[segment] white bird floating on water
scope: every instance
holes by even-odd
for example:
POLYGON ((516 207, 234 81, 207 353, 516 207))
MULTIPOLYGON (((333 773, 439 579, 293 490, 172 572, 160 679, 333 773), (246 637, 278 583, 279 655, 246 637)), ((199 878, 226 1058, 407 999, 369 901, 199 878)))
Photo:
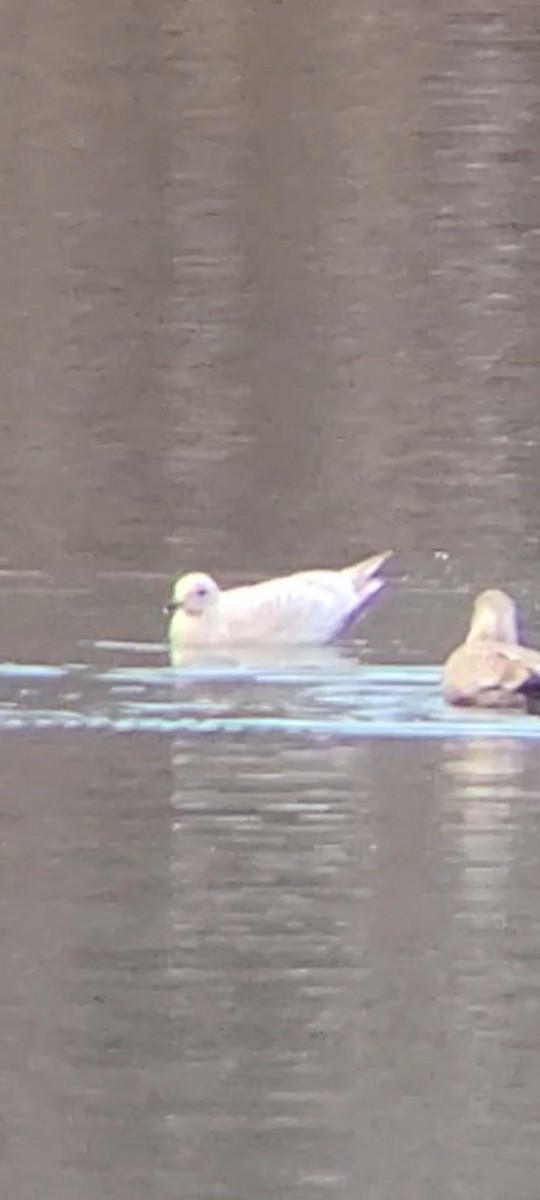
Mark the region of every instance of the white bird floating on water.
POLYGON ((172 665, 178 665, 183 661, 184 651, 191 647, 225 648, 246 645, 323 645, 333 640, 356 620, 372 598, 385 587, 385 581, 376 574, 393 552, 387 551, 340 570, 310 570, 222 591, 210 575, 190 572, 175 583, 172 599, 166 610, 170 616, 168 635, 172 665))

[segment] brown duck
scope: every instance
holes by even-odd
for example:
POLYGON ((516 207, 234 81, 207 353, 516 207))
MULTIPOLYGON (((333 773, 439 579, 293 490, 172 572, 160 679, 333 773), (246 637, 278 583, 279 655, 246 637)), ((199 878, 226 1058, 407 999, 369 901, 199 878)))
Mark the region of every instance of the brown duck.
POLYGON ((442 685, 444 698, 451 704, 485 707, 504 707, 540 711, 540 653, 520 644, 515 603, 504 591, 492 589, 479 594, 475 602, 469 631, 464 643, 451 653, 443 669, 442 685))

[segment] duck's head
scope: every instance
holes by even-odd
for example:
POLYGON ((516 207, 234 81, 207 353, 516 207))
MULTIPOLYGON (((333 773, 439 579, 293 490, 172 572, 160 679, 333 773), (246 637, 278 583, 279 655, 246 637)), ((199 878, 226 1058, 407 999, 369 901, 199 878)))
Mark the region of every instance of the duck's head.
POLYGON ((188 615, 194 617, 200 616, 209 610, 217 603, 220 592, 219 586, 211 576, 203 573, 195 572, 182 576, 175 584, 170 602, 166 607, 165 611, 171 618, 180 609, 188 615))
POLYGON ((516 606, 511 597, 502 590, 494 589, 489 589, 480 594, 475 601, 469 634, 467 640, 475 640, 479 638, 487 638, 507 643, 516 643, 519 639, 517 612, 516 606))

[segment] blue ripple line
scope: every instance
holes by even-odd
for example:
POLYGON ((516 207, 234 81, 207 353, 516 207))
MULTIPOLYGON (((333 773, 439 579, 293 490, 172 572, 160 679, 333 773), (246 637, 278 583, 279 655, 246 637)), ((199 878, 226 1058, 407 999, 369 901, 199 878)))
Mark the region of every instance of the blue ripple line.
POLYGON ((31 664, 21 664, 9 662, 4 662, 0 664, 0 676, 4 677, 17 679, 32 678, 58 678, 63 677, 67 674, 69 669, 65 667, 31 664))
POLYGON ((0 712, 0 732, 37 730, 106 732, 206 736, 214 734, 235 735, 255 734, 260 735, 278 734, 289 737, 359 740, 366 738, 411 739, 437 739, 455 737, 491 739, 503 737, 529 741, 540 740, 540 722, 528 718, 480 722, 457 718, 432 722, 423 720, 378 719, 361 721, 350 718, 338 721, 319 719, 224 717, 186 717, 175 718, 132 716, 114 716, 104 713, 89 714, 50 710, 29 710, 25 712, 0 712))

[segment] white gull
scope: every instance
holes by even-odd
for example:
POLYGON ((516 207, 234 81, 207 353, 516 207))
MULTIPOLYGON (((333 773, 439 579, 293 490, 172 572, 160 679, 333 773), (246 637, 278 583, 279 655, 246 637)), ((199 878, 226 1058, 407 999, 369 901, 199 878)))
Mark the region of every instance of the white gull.
POLYGON ((185 649, 191 646, 223 647, 250 644, 324 645, 334 639, 353 623, 386 583, 377 573, 393 552, 384 552, 341 570, 324 569, 303 571, 253 584, 222 590, 211 576, 196 572, 182 576, 175 584, 171 601, 166 610, 170 617, 168 633, 171 661, 175 665, 181 662, 185 649))

